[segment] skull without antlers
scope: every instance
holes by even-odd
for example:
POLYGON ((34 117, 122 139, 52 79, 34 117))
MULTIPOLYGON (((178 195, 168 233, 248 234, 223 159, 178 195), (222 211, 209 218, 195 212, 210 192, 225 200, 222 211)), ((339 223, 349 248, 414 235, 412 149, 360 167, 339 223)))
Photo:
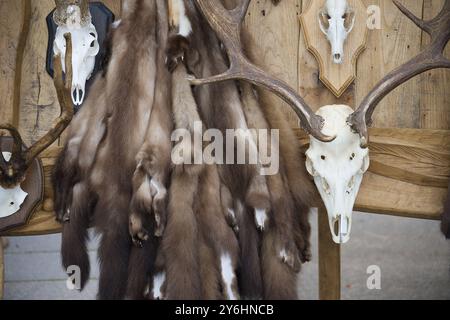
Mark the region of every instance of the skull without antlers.
POLYGON ((326 5, 319 14, 319 23, 321 31, 325 34, 331 46, 331 55, 334 63, 339 64, 343 63, 344 51, 344 44, 347 37, 354 27, 355 19, 355 13, 353 9, 349 7, 346 0, 327 0, 326 5))

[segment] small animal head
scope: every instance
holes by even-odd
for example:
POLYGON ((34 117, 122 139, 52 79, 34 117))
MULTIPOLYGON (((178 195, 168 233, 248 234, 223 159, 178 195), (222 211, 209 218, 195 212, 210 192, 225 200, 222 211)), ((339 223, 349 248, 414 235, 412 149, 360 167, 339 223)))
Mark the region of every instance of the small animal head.
POLYGON ((325 143, 311 137, 310 146, 306 153, 307 158, 306 163, 307 170, 312 176, 327 210, 332 237, 336 243, 345 243, 349 240, 351 228, 351 220, 353 208, 363 177, 369 166, 369 158, 368 149, 360 147, 360 135, 353 132, 347 122, 348 116, 354 112, 350 107, 343 105, 332 105, 323 107, 316 113, 325 119, 323 133, 332 136, 336 136, 335 141, 325 143))
MULTIPOLYGON (((25 199, 28 194, 22 190, 20 184, 6 186, 0 185, 0 218, 4 218, 9 216, 19 211, 21 206, 25 199)), ((9 161, 12 155, 11 153, 7 152, 3 152, 0 156, 3 156, 4 161, 9 161)), ((0 168, 0 176, 3 174, 0 168)))
POLYGON ((326 0, 326 6, 319 12, 319 23, 321 31, 325 34, 331 46, 331 53, 334 63, 339 64, 343 63, 344 53, 344 44, 347 37, 354 27, 355 18, 355 14, 353 9, 349 7, 346 0, 326 0))
POLYGON ((73 44, 72 59, 73 77, 72 84, 72 100, 75 105, 82 105, 85 95, 85 85, 87 80, 91 77, 95 64, 95 58, 99 51, 98 35, 94 25, 91 22, 89 11, 83 16, 80 6, 76 5, 68 5, 65 12, 66 18, 58 20, 59 24, 56 32, 54 44, 54 53, 60 55, 63 67, 65 73, 65 64, 66 42, 64 36, 66 33, 70 33, 72 37, 72 46, 73 44))

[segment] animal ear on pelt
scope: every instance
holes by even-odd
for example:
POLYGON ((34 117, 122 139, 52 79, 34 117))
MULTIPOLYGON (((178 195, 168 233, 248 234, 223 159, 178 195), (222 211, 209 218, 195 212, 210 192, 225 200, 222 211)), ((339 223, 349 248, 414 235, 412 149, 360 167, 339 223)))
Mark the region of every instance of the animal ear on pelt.
MULTIPOLYGON (((86 94, 87 94, 95 76, 103 68, 104 64, 103 62, 107 53, 106 42, 110 28, 115 19, 113 12, 101 2, 90 2, 89 6, 92 22, 96 30, 94 46, 97 47, 97 42, 98 40, 98 53, 95 57, 95 64, 94 69, 89 79, 86 83, 86 94)), ((48 31, 48 43, 46 59, 46 69, 49 75, 53 78, 54 72, 53 60, 54 52, 53 46, 58 26, 54 21, 53 18, 55 10, 53 10, 47 15, 46 20, 48 31)), ((77 112, 80 106, 74 107, 77 112)), ((94 51, 97 51, 96 47, 94 51)))

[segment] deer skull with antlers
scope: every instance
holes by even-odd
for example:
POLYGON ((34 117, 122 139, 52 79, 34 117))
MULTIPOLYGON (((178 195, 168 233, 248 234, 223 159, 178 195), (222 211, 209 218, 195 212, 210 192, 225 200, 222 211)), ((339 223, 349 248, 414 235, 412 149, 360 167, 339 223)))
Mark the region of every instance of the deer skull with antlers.
POLYGON ((434 18, 428 21, 420 20, 396 0, 394 4, 419 27, 431 36, 431 44, 410 61, 393 70, 378 83, 363 100, 356 112, 347 106, 327 106, 322 108, 315 114, 302 98, 284 82, 269 75, 248 61, 243 52, 240 34, 240 28, 249 4, 250 0, 243 0, 241 5, 232 10, 225 9, 220 0, 194 0, 226 48, 230 63, 229 71, 206 79, 190 79, 193 86, 235 79, 244 80, 273 92, 289 103, 300 119, 301 126, 311 135, 311 146, 307 154, 308 158, 307 165, 308 171, 312 174, 327 209, 334 242, 345 243, 349 239, 351 224, 351 213, 361 182, 363 173, 369 168, 368 144, 369 140, 367 127, 372 121, 372 115, 377 105, 387 94, 406 81, 428 70, 439 68, 450 68, 450 61, 444 57, 443 53, 450 36, 450 0, 446 0, 440 13, 434 18), (335 232, 336 222, 339 222, 339 231, 335 232))

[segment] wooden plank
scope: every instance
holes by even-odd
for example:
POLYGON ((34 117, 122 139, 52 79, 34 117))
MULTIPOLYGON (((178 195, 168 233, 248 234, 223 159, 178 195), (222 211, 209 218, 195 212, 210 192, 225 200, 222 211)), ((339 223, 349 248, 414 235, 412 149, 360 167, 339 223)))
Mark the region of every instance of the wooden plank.
MULTIPOLYGON (((299 93, 310 106, 315 111, 323 106, 333 104, 345 104, 350 106, 354 106, 354 91, 355 87, 352 83, 345 92, 338 98, 335 97, 332 92, 328 90, 325 86, 319 79, 319 67, 318 63, 312 54, 307 49, 306 41, 302 33, 299 38, 298 57, 298 85, 299 93)), ((302 0, 302 10, 309 6, 310 0, 302 0)))
MULTIPOLYGON (((450 72, 447 70, 440 69, 442 70, 432 70, 421 75, 420 80, 421 87, 420 94, 420 127, 430 129, 450 129, 450 90, 448 90, 450 81, 450 72)), ((425 0, 424 3, 423 16, 425 20, 429 20, 437 15, 443 6, 444 0, 425 0)), ((422 39, 422 47, 424 48, 429 44, 430 38, 425 32, 423 32, 422 39)), ((446 56, 450 58, 450 46, 447 46, 446 51, 446 56)))
POLYGON ((0 238, 0 300, 4 299, 3 298, 4 284, 4 243, 2 238, 0 238))
MULTIPOLYGON (((24 22, 25 6, 26 1, 8 0, 0 1, 0 12, 2 12, 2 22, 0 25, 0 109, 0 122, 5 123, 13 123, 13 114, 15 99, 15 84, 17 64, 17 57, 19 57, 19 62, 23 49, 21 45, 21 41, 26 40, 26 32, 22 31, 24 22)), ((20 63, 18 64, 20 71, 20 63)))
POLYGON ((332 239, 328 219, 327 211, 323 208, 319 208, 318 213, 318 242, 319 264, 319 300, 340 300, 341 294, 341 280, 340 245, 335 243, 332 239))
MULTIPOLYGON (((246 44, 247 52, 251 61, 260 66, 269 73, 278 77, 285 81, 294 88, 298 88, 298 45, 300 33, 300 29, 298 17, 301 11, 301 0, 281 1, 278 5, 274 5, 271 0, 262 0, 260 1, 251 1, 244 27, 247 32, 243 32, 244 40, 246 44)), ((274 106, 283 108, 291 125, 298 126, 298 118, 286 103, 282 102, 279 98, 271 93, 261 90, 260 93, 263 100, 274 106)))
MULTIPOLYGON (((399 11, 392 1, 380 0, 364 0, 365 6, 376 5, 381 8, 382 24, 381 30, 370 31, 367 47, 358 61, 358 77, 356 81, 356 101, 358 105, 380 79, 393 69, 415 56, 421 49, 421 32, 408 18, 399 11)), ((419 128, 420 122, 420 112, 419 108, 420 102, 420 81, 418 77, 404 84, 389 94, 379 105, 374 114, 374 127, 380 127, 419 128)), ((400 2, 415 14, 422 17, 423 0, 401 0, 400 2)))

